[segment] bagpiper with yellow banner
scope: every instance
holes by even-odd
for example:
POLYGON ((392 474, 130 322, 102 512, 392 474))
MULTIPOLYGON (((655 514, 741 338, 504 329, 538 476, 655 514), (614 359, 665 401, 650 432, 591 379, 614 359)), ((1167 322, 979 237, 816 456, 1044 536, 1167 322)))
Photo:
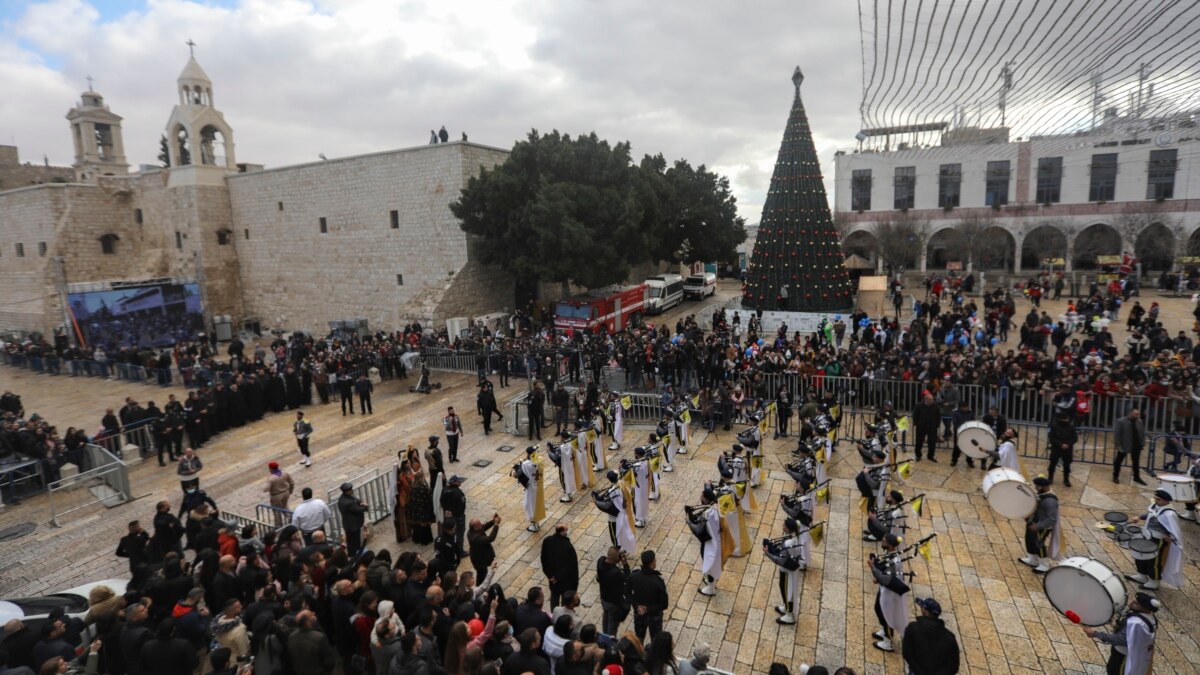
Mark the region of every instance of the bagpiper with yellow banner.
POLYGON ((745 516, 741 507, 742 503, 737 487, 723 480, 715 486, 709 485, 717 496, 717 505, 731 535, 734 545, 731 553, 732 557, 742 557, 748 555, 751 551, 751 540, 745 516))
POLYGON ((612 451, 619 449, 623 441, 624 421, 624 413, 630 407, 632 402, 629 396, 620 397, 616 392, 611 393, 607 408, 609 419, 608 429, 610 431, 612 442, 608 448, 612 451))
POLYGON ((635 526, 641 528, 646 526, 649 516, 650 492, 653 474, 649 461, 646 457, 646 448, 639 446, 635 451, 635 459, 630 465, 634 477, 633 496, 635 526))
POLYGON ((546 518, 544 503, 544 473, 541 459, 538 455, 534 446, 526 448, 526 458, 514 467, 513 474, 525 490, 524 503, 525 516, 530 523, 527 529, 533 533, 540 529, 539 522, 546 518))
POLYGON ((564 441, 560 443, 548 442, 547 454, 557 468, 563 493, 559 501, 564 503, 571 502, 575 493, 579 489, 580 477, 575 457, 576 453, 569 432, 564 431, 562 435, 564 441))
POLYGON ((698 567, 702 573, 702 583, 699 593, 712 597, 717 591, 715 584, 720 578, 724 564, 733 550, 733 542, 731 534, 716 506, 717 496, 711 488, 706 487, 701 494, 701 507, 686 507, 686 511, 689 527, 700 542, 700 552, 698 567))
POLYGON ((596 507, 606 514, 608 522, 608 529, 611 545, 631 555, 635 551, 636 541, 634 521, 631 508, 632 500, 628 486, 615 471, 610 470, 605 474, 610 485, 606 489, 592 492, 596 507))

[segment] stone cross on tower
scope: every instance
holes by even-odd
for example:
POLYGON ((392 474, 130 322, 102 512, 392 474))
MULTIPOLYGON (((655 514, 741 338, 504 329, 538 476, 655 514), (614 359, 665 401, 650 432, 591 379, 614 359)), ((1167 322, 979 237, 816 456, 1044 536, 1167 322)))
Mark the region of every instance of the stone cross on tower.
POLYGON ((93 77, 89 75, 85 78, 88 83, 88 91, 93 91, 93 77))
POLYGON ((189 47, 190 56, 194 57, 194 48, 196 45, 193 40, 189 39, 186 43, 189 47))
POLYGON ((799 90, 804 78, 803 74, 798 65, 793 72, 792 80, 795 86, 797 95, 799 94, 799 90))

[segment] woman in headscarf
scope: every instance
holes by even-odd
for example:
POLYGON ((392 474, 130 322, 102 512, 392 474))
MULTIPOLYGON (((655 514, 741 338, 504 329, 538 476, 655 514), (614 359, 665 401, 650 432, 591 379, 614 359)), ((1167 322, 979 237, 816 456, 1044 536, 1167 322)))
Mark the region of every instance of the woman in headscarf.
POLYGON ((396 503, 394 511, 394 525, 396 542, 401 543, 405 541, 411 536, 407 514, 407 508, 410 501, 414 474, 409 462, 405 457, 405 452, 401 451, 397 454, 401 460, 396 479, 396 503))
POLYGON ((423 471, 415 468, 407 510, 407 517, 413 541, 418 544, 427 545, 433 543, 433 537, 432 524, 435 518, 433 500, 433 492, 423 471))

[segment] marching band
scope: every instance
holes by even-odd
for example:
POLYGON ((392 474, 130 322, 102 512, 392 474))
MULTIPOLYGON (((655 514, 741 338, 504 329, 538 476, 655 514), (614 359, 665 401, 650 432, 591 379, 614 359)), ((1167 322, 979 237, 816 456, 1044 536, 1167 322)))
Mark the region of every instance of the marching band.
MULTIPOLYGON (((606 515, 610 543, 625 553, 635 554, 637 531, 650 523, 650 503, 662 496, 662 472, 674 473, 680 456, 688 451, 690 415, 689 399, 678 397, 663 405, 654 432, 613 470, 605 453, 621 449, 629 399, 613 392, 604 394, 592 415, 581 413, 574 432, 565 433, 561 442, 547 442, 546 454, 557 466, 564 504, 589 485, 595 507, 606 515), (607 487, 595 486, 594 471, 607 478, 607 487), (606 431, 612 442, 606 447, 601 440, 606 431)), ((864 438, 851 438, 864 462, 855 479, 862 505, 862 540, 880 545, 881 551, 867 555, 867 567, 877 587, 874 609, 881 628, 874 635, 876 649, 894 652, 900 645, 913 612, 910 584, 916 573, 905 564, 919 556, 928 560, 932 533, 903 549, 908 532, 919 527, 924 493, 908 499, 893 483, 904 483, 910 469, 898 439, 908 420, 887 407, 878 413, 875 424, 864 422, 864 438), (915 525, 910 519, 909 507, 917 516, 915 525)), ((795 487, 779 499, 784 515, 781 536, 761 539, 764 558, 777 566, 780 604, 775 607, 777 625, 797 624, 804 573, 813 566, 813 553, 821 543, 826 522, 815 514, 822 501, 829 503, 831 485, 825 467, 835 448, 841 410, 836 400, 819 405, 817 415, 803 421, 801 439, 783 467, 795 487)), ((698 506, 685 506, 685 521, 698 542, 699 594, 714 597, 727 558, 752 554, 752 517, 758 510, 754 491, 765 483, 765 431, 772 411, 759 409, 747 415, 749 424, 717 458, 718 478, 704 484, 698 506)), ((1058 499, 1045 476, 1028 481, 1021 472, 1016 432, 1010 427, 972 450, 991 460, 991 473, 1008 471, 993 481, 999 492, 1029 492, 1029 506, 1009 514, 988 500, 996 512, 1023 524, 1025 556, 1018 560, 1049 579, 1063 548, 1058 499)), ((1177 587, 1183 582, 1180 516, 1171 505, 1177 495, 1166 489, 1158 489, 1137 533, 1145 542, 1129 548, 1148 551, 1136 560, 1137 573, 1124 575, 1145 590, 1156 590, 1162 580, 1177 587)), ((1127 664, 1140 660, 1129 647, 1153 636, 1158 600, 1140 592, 1111 634, 1089 630, 1088 635, 1113 646, 1113 658, 1127 664)), ((542 462, 536 447, 514 469, 525 490, 525 514, 534 533, 545 516, 542 462)), ((1069 619, 1072 612, 1055 604, 1069 619)))

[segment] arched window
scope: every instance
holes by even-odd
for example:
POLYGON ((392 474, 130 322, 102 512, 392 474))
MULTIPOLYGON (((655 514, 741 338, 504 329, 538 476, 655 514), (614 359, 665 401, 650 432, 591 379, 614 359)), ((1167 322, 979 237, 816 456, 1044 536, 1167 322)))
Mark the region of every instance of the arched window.
POLYGON ((117 235, 109 233, 104 235, 99 238, 103 254, 108 255, 112 255, 116 254, 116 249, 119 238, 117 235))
POLYGON ((230 245, 232 238, 232 234, 231 230, 225 229, 217 230, 217 237, 218 245, 230 245))

